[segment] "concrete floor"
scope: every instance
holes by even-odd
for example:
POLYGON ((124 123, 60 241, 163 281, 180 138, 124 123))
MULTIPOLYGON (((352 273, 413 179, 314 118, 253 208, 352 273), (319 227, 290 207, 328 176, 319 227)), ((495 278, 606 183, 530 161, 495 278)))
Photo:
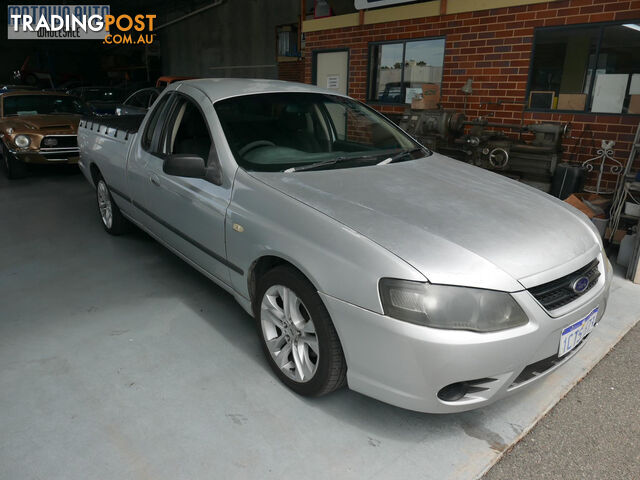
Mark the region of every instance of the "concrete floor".
POLYGON ((225 293, 140 231, 117 239, 104 233, 97 217, 92 190, 79 175, 41 175, 10 183, 0 176, 0 480, 103 478, 171 480, 202 478, 399 478, 476 478, 483 474, 513 442, 523 436, 579 379, 583 377, 640 318, 640 287, 616 278, 607 315, 578 356, 536 386, 485 409, 462 414, 439 416, 403 411, 344 389, 325 398, 308 400, 291 393, 274 378, 263 359, 251 318, 225 293))
POLYGON ((539 422, 531 432, 509 452, 490 470, 483 480, 575 480, 590 479, 607 480, 640 479, 640 402, 637 395, 640 390, 640 324, 637 324, 589 374, 561 400, 547 416, 539 422))

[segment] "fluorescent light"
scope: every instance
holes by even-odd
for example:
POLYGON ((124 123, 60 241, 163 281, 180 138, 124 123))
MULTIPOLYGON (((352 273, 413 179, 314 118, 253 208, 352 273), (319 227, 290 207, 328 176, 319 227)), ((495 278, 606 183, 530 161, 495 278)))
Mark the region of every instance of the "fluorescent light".
POLYGON ((635 30, 640 31, 640 26, 636 24, 623 24, 624 27, 630 28, 635 30))

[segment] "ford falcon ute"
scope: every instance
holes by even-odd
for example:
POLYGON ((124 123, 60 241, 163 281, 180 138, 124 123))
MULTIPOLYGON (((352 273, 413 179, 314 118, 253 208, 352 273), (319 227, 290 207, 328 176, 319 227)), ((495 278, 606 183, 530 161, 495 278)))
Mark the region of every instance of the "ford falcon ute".
POLYGON ((235 297, 255 321, 266 359, 276 376, 293 391, 306 396, 321 396, 344 386, 393 405, 424 412, 447 413, 481 407, 537 382, 578 353, 605 312, 612 273, 597 231, 583 214, 549 195, 499 175, 429 151, 379 113, 352 98, 309 85, 265 80, 231 79, 202 79, 177 82, 167 87, 146 115, 82 119, 79 130, 80 167, 96 192, 97 213, 107 233, 119 235, 133 223, 235 297))

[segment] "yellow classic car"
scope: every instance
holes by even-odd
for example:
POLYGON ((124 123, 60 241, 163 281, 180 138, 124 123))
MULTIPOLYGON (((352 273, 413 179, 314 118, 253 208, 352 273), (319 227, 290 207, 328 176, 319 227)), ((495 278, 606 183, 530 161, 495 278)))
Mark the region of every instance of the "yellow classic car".
POLYGON ((76 97, 55 92, 12 91, 0 95, 0 147, 3 163, 9 178, 16 178, 26 175, 26 164, 74 164, 78 162, 79 152, 77 141, 77 132, 79 121, 83 113, 87 113, 86 107, 81 100, 76 97))

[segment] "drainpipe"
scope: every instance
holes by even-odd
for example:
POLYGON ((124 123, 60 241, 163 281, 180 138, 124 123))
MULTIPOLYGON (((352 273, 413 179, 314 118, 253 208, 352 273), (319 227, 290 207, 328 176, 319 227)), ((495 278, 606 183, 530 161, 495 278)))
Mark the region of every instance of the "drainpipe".
POLYGON ((215 0, 214 2, 206 6, 193 11, 187 14, 172 20, 157 27, 153 30, 159 30, 166 27, 182 21, 188 18, 220 5, 226 1, 224 0, 215 0))

